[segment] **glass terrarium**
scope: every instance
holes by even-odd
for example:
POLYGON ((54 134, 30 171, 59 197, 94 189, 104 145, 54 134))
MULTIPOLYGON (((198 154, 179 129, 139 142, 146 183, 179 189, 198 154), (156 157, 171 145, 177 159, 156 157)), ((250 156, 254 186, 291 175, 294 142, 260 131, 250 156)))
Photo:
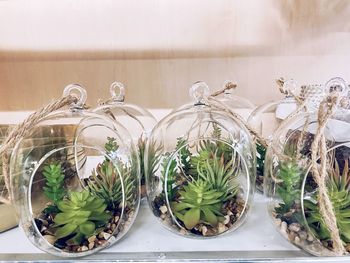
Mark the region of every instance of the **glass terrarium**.
MULTIPOLYGON (((250 126, 269 142, 272 141, 274 132, 278 129, 284 120, 290 115, 295 113, 298 108, 299 103, 305 103, 306 108, 302 107, 299 111, 306 111, 304 110, 314 111, 324 96, 324 85, 304 85, 299 87, 295 81, 291 79, 292 80, 285 81, 283 85, 283 90, 287 91, 283 99, 267 103, 255 108, 251 113, 247 121, 250 126), (298 96, 300 100, 298 103, 292 93, 298 96)), ((261 193, 263 190, 264 167, 266 147, 258 143, 256 145, 257 151, 256 155, 257 161, 257 176, 256 187, 261 193)))
POLYGON ((156 123, 156 120, 152 114, 147 110, 139 106, 133 104, 125 103, 125 89, 123 84, 119 82, 113 82, 110 87, 111 98, 105 102, 95 109, 94 112, 104 114, 112 119, 117 121, 125 127, 128 131, 132 137, 132 139, 137 148, 138 153, 140 161, 141 185, 141 196, 144 197, 145 195, 145 186, 144 163, 144 154, 146 142, 149 135, 156 123))
MULTIPOLYGON (((6 203, 2 203, 0 200, 0 233, 7 230, 17 226, 17 221, 15 213, 15 211, 12 205, 6 203)), ((2 172, 2 158, 0 158, 0 193, 2 197, 7 198, 8 194, 8 190, 6 187, 4 179, 2 172)), ((9 132, 13 127, 14 126, 10 125, 1 124, 0 127, 0 146, 5 139, 7 135, 9 132)))
POLYGON ((316 111, 302 112, 286 120, 276 132, 266 154, 264 186, 264 192, 268 199, 268 210, 274 224, 280 233, 293 244, 314 255, 321 256, 348 255, 350 250, 350 173, 349 169, 350 147, 350 113, 348 91, 348 87, 342 79, 336 78, 330 80, 325 86, 325 97, 316 111))
POLYGON ((102 115, 89 112, 83 109, 86 96, 85 90, 77 85, 70 85, 65 90, 64 95, 73 94, 80 97, 79 101, 66 110, 52 112, 27 131, 27 135, 17 142, 12 153, 10 165, 12 183, 14 191, 13 196, 20 219, 20 224, 28 238, 35 246, 49 253, 59 256, 71 257, 84 256, 100 250, 119 240, 128 230, 132 224, 138 211, 140 197, 139 172, 139 160, 130 135, 121 125, 102 115))
POLYGON ((255 166, 255 148, 249 133, 235 118, 210 103, 205 96, 210 93, 205 83, 199 82, 192 86, 191 91, 194 101, 191 107, 180 108, 180 110, 174 111, 161 120, 153 130, 147 143, 145 164, 147 193, 149 204, 154 214, 164 226, 176 233, 190 237, 211 237, 232 231, 243 223, 251 206, 251 202, 253 197, 256 171, 255 166))

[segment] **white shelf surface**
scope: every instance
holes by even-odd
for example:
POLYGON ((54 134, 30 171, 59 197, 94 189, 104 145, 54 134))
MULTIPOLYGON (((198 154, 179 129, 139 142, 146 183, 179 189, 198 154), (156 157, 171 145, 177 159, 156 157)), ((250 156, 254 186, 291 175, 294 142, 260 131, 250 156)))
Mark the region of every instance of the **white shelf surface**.
MULTIPOLYGON (((256 194, 254 204, 246 221, 240 228, 235 231, 216 238, 204 239, 196 239, 183 237, 169 231, 163 227, 156 217, 153 216, 145 199, 141 204, 138 216, 134 224, 129 232, 124 238, 114 245, 97 254, 83 258, 84 261, 94 260, 111 261, 219 261, 258 261, 262 262, 269 261, 282 261, 289 260, 306 262, 313 261, 322 261, 333 262, 343 260, 347 261, 350 258, 319 258, 313 257, 298 249, 292 245, 277 232, 272 223, 266 210, 266 204, 263 196, 256 194)), ((63 260, 46 254, 32 245, 26 238, 24 234, 20 228, 16 228, 0 234, 0 260, 31 260, 36 261, 43 260, 58 261, 63 260)))

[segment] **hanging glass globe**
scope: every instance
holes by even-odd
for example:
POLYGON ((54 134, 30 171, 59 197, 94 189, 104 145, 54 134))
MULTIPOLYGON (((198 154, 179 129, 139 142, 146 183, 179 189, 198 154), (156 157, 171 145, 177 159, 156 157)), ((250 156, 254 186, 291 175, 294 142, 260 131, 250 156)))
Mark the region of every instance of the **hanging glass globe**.
POLYGON ((139 106, 125 102, 125 89, 123 84, 119 82, 113 82, 110 87, 111 99, 97 107, 94 112, 105 115, 113 120, 118 122, 125 127, 130 134, 132 138, 134 144, 136 145, 140 161, 141 185, 141 195, 145 197, 145 186, 144 163, 144 154, 146 142, 149 135, 152 129, 156 125, 156 120, 152 114, 147 110, 139 106))
POLYGON ((139 182, 139 161, 134 144, 128 132, 119 124, 102 115, 83 110, 86 97, 86 91, 78 85, 68 85, 64 92, 64 96, 73 95, 80 99, 67 109, 53 112, 42 118, 26 132, 25 136, 15 144, 11 158, 10 168, 13 190, 13 198, 19 215, 20 225, 31 242, 40 249, 57 256, 68 257, 85 256, 96 252, 114 243, 124 236, 132 224, 138 211, 140 195, 139 182))
POLYGON ((255 149, 250 135, 246 128, 237 120, 221 108, 217 107, 208 100, 209 88, 204 82, 198 82, 192 86, 190 92, 194 100, 191 106, 181 107, 163 118, 152 131, 146 147, 146 181, 148 200, 153 213, 165 227, 174 232, 188 237, 211 237, 230 232, 239 227, 245 220, 250 209, 254 191, 255 175, 255 149))
POLYGON ((340 256, 349 254, 350 230, 348 226, 350 206, 349 181, 350 175, 349 171, 350 143, 350 120, 348 87, 342 79, 336 78, 330 80, 324 87, 327 95, 319 105, 317 111, 301 112, 283 123, 275 133, 272 142, 268 148, 266 155, 264 182, 264 192, 268 200, 268 211, 276 228, 288 241, 302 249, 316 256, 340 256))

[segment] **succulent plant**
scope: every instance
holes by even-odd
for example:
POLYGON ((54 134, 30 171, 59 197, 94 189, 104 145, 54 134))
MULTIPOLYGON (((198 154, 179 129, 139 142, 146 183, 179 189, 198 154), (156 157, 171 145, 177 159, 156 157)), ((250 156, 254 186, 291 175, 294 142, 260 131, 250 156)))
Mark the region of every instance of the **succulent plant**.
POLYGON ((145 183, 145 171, 144 167, 145 159, 145 152, 146 142, 143 138, 139 138, 137 146, 138 150, 140 165, 140 171, 141 181, 141 185, 144 185, 145 183))
POLYGON ((183 190, 179 191, 180 197, 178 202, 171 202, 171 207, 174 215, 184 223, 187 229, 191 229, 201 222, 216 226, 222 217, 221 209, 222 203, 222 199, 225 193, 213 189, 210 183, 203 180, 198 180, 187 185, 183 186, 183 190))
POLYGON ((107 137, 107 142, 104 147, 108 155, 111 155, 118 150, 119 146, 116 141, 116 139, 112 137, 107 137))
POLYGON ((184 138, 178 138, 176 149, 178 156, 178 160, 180 168, 181 169, 183 173, 188 174, 190 170, 191 166, 191 157, 192 155, 190 151, 189 150, 187 142, 184 138))
POLYGON ((216 140, 200 140, 196 147, 198 154, 191 153, 187 140, 183 138, 178 138, 176 148, 173 154, 165 154, 162 164, 162 180, 164 184, 166 172, 167 172, 166 189, 171 204, 171 208, 175 216, 184 223, 185 227, 190 230, 200 223, 204 223, 214 227, 224 218, 222 211, 225 204, 229 199, 235 198, 239 189, 237 181, 238 171, 238 159, 230 144, 220 140, 221 134, 221 129, 216 125, 214 125, 213 136, 216 140))
POLYGON ((224 193, 221 197, 221 201, 225 201, 235 196, 238 190, 238 186, 236 181, 238 173, 237 172, 237 167, 234 162, 235 160, 231 160, 225 164, 224 155, 223 153, 220 158, 215 153, 211 153, 212 157, 206 161, 205 165, 200 168, 199 163, 197 169, 199 177, 198 178, 202 179, 210 184, 211 188, 224 193))
POLYGON ((197 173, 198 177, 193 179, 188 185, 183 186, 183 190, 178 190, 179 197, 176 202, 173 202, 171 206, 174 213, 185 225, 187 229, 191 229, 201 222, 216 226, 222 217, 221 208, 228 199, 234 198, 238 190, 238 186, 236 181, 237 177, 237 167, 233 158, 226 164, 223 152, 219 158, 216 152, 209 152, 209 157, 204 164, 197 162, 197 173))
POLYGON ((110 162, 106 161, 103 163, 98 165, 97 169, 92 174, 92 181, 89 182, 89 187, 91 192, 104 199, 108 205, 108 209, 112 209, 118 206, 122 201, 122 186, 118 172, 119 171, 123 180, 124 186, 125 200, 127 205, 131 203, 133 199, 134 195, 135 185, 135 177, 133 177, 130 169, 125 167, 123 164, 119 164, 118 169, 110 162))
POLYGON ((175 159, 170 157, 169 155, 166 155, 164 158, 162 165, 162 177, 161 179, 163 183, 164 183, 166 172, 167 172, 166 188, 169 201, 170 200, 172 200, 175 196, 175 192, 173 188, 173 185, 175 182, 177 170, 177 163, 175 159))
MULTIPOLYGON (((144 174, 145 172, 145 178, 154 175, 156 172, 157 164, 162 156, 159 154, 160 150, 160 147, 157 147, 154 141, 149 143, 147 158, 147 164, 148 168, 147 171, 147 175, 145 170, 144 174)), ((145 153, 145 144, 144 142, 140 144, 139 145, 139 146, 140 152, 145 153), (142 146, 141 148, 140 146, 141 144, 142 146)), ((144 155, 143 158, 140 157, 140 163, 142 159, 143 161, 144 163, 145 161, 144 155)))
POLYGON ((203 140, 199 142, 199 146, 198 155, 195 155, 191 156, 191 174, 196 175, 197 173, 197 168, 200 167, 205 166, 206 163, 208 159, 210 160, 215 158, 218 156, 223 156, 224 158, 224 162, 226 163, 235 158, 235 153, 231 146, 230 147, 230 143, 226 143, 222 141, 220 141, 220 137, 219 136, 217 141, 205 140, 203 140))
POLYGON ((92 195, 87 189, 80 192, 70 192, 68 198, 58 202, 57 205, 60 212, 54 217, 55 229, 55 237, 58 239, 69 237, 66 244, 80 245, 83 240, 93 235, 98 228, 104 226, 112 216, 105 210, 107 206, 103 199, 92 195))
MULTIPOLYGON (((348 160, 345 160, 345 165, 341 174, 337 161, 335 159, 333 167, 329 168, 328 175, 327 186, 328 194, 332 203, 342 241, 349 244, 350 240, 350 175, 349 171, 348 160)), ((307 221, 315 236, 322 240, 330 241, 330 234, 320 213, 317 202, 318 198, 318 191, 315 191, 308 199, 304 201, 305 212, 307 221)))
POLYGON ((45 196, 49 199, 55 204, 63 198, 65 194, 64 185, 64 180, 65 176, 61 167, 61 164, 56 164, 52 163, 52 164, 45 165, 43 168, 43 174, 46 180, 46 186, 44 187, 43 188, 45 196))
MULTIPOLYGON (((133 174, 134 170, 125 166, 124 164, 117 159, 114 159, 114 163, 106 158, 103 162, 96 167, 97 168, 92 171, 92 175, 87 180, 87 185, 91 193, 105 200, 105 202, 110 210, 114 209, 119 206, 123 199, 123 191, 122 184, 120 179, 122 178, 124 185, 124 189, 126 205, 130 204, 133 201, 136 184, 135 180, 136 176, 133 174)), ((119 147, 116 142, 114 138, 108 138, 108 142, 104 145, 107 152, 111 157, 119 147)))
POLYGON ((106 204, 109 209, 114 209, 122 200, 122 187, 118 173, 115 170, 115 168, 111 162, 103 162, 102 164, 98 164, 97 169, 92 171, 92 174, 88 180, 87 184, 90 192, 99 197, 105 200, 106 204))
POLYGON ((275 209, 278 214, 283 214, 289 211, 296 203, 300 203, 301 185, 302 179, 302 172, 298 165, 294 159, 289 159, 291 160, 281 161, 280 166, 279 174, 278 175, 278 179, 282 181, 277 185, 276 192, 283 202, 275 209))
POLYGON ((217 139, 221 138, 221 130, 219 126, 215 123, 213 123, 213 128, 212 137, 217 138, 217 139))

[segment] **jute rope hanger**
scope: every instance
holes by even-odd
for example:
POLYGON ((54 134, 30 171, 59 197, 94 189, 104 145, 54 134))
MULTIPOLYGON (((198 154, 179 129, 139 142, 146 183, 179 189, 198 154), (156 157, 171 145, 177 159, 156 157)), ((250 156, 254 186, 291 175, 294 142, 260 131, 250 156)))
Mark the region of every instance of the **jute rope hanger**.
POLYGON ((261 136, 259 134, 254 128, 250 125, 238 114, 234 112, 229 108, 223 105, 216 97, 226 92, 227 90, 234 89, 238 86, 236 84, 232 82, 227 82, 224 86, 224 88, 211 94, 207 99, 208 103, 215 107, 216 108, 225 112, 236 119, 237 120, 246 128, 253 137, 256 140, 265 147, 268 147, 268 144, 266 140, 261 136))
POLYGON ((16 142, 27 135, 31 128, 38 124, 42 118, 46 116, 50 113, 60 109, 66 106, 71 105, 77 103, 78 99, 75 95, 68 95, 63 97, 48 104, 30 115, 20 124, 15 127, 9 134, 0 148, 0 156, 2 156, 2 169, 5 185, 6 190, 7 188, 7 196, 2 193, 0 197, 0 202, 7 204, 11 204, 13 200, 12 201, 11 186, 11 180, 9 172, 9 150, 13 148, 16 142))
POLYGON ((326 185, 327 175, 327 152, 326 139, 324 133, 328 121, 334 112, 338 104, 339 98, 338 94, 335 93, 328 96, 325 100, 321 102, 318 113, 318 125, 314 140, 311 147, 311 162, 312 176, 318 187, 318 206, 322 217, 327 228, 330 233, 333 246, 333 251, 338 255, 342 255, 346 253, 343 243, 341 239, 334 210, 333 205, 328 194, 328 190, 326 185), (320 161, 318 164, 318 157, 320 157, 320 161))
MULTIPOLYGON (((225 91, 236 88, 238 85, 232 82, 227 82, 222 90, 212 93, 208 99, 209 103, 211 103, 216 107, 226 112, 232 116, 236 119, 247 129, 257 142, 266 148, 269 146, 268 141, 264 138, 246 121, 238 114, 233 111, 227 107, 223 106, 221 102, 215 98, 219 95, 225 93, 225 91)), ((276 83, 281 93, 283 94, 292 96, 296 101, 298 105, 297 109, 287 117, 287 120, 294 117, 295 115, 299 113, 301 109, 305 108, 306 110, 306 105, 307 101, 302 99, 292 91, 284 85, 287 82, 282 78, 276 79, 276 83)))
MULTIPOLYGON (((287 95, 292 96, 295 100, 297 104, 297 108, 290 114, 287 117, 283 122, 287 122, 293 118, 297 115, 303 110, 307 111, 308 110, 306 105, 308 101, 305 97, 304 100, 301 95, 296 95, 294 92, 289 89, 285 87, 285 80, 282 78, 280 78, 276 80, 276 82, 281 93, 287 95)), ((307 128, 309 124, 309 117, 307 114, 305 121, 305 122, 300 135, 297 142, 297 151, 296 149, 297 158, 300 157, 301 150, 303 146, 303 141, 305 137, 307 128)))
MULTIPOLYGON (((315 136, 311 146, 311 168, 312 176, 318 187, 318 206, 323 220, 331 236, 333 247, 333 252, 337 255, 344 255, 346 252, 341 239, 334 210, 333 205, 328 194, 328 190, 326 185, 327 175, 327 148, 325 134, 324 134, 327 123, 329 119, 334 113, 339 101, 339 95, 337 92, 333 92, 320 103, 317 118, 317 124, 318 124, 315 136)), ((302 107, 306 107, 306 100, 301 104, 300 102, 298 109, 286 119, 293 118, 297 114, 302 107)), ((302 139, 305 134, 308 123, 307 119, 298 142, 298 153, 300 145, 302 139)), ((294 96, 297 101, 298 97, 294 96)))

